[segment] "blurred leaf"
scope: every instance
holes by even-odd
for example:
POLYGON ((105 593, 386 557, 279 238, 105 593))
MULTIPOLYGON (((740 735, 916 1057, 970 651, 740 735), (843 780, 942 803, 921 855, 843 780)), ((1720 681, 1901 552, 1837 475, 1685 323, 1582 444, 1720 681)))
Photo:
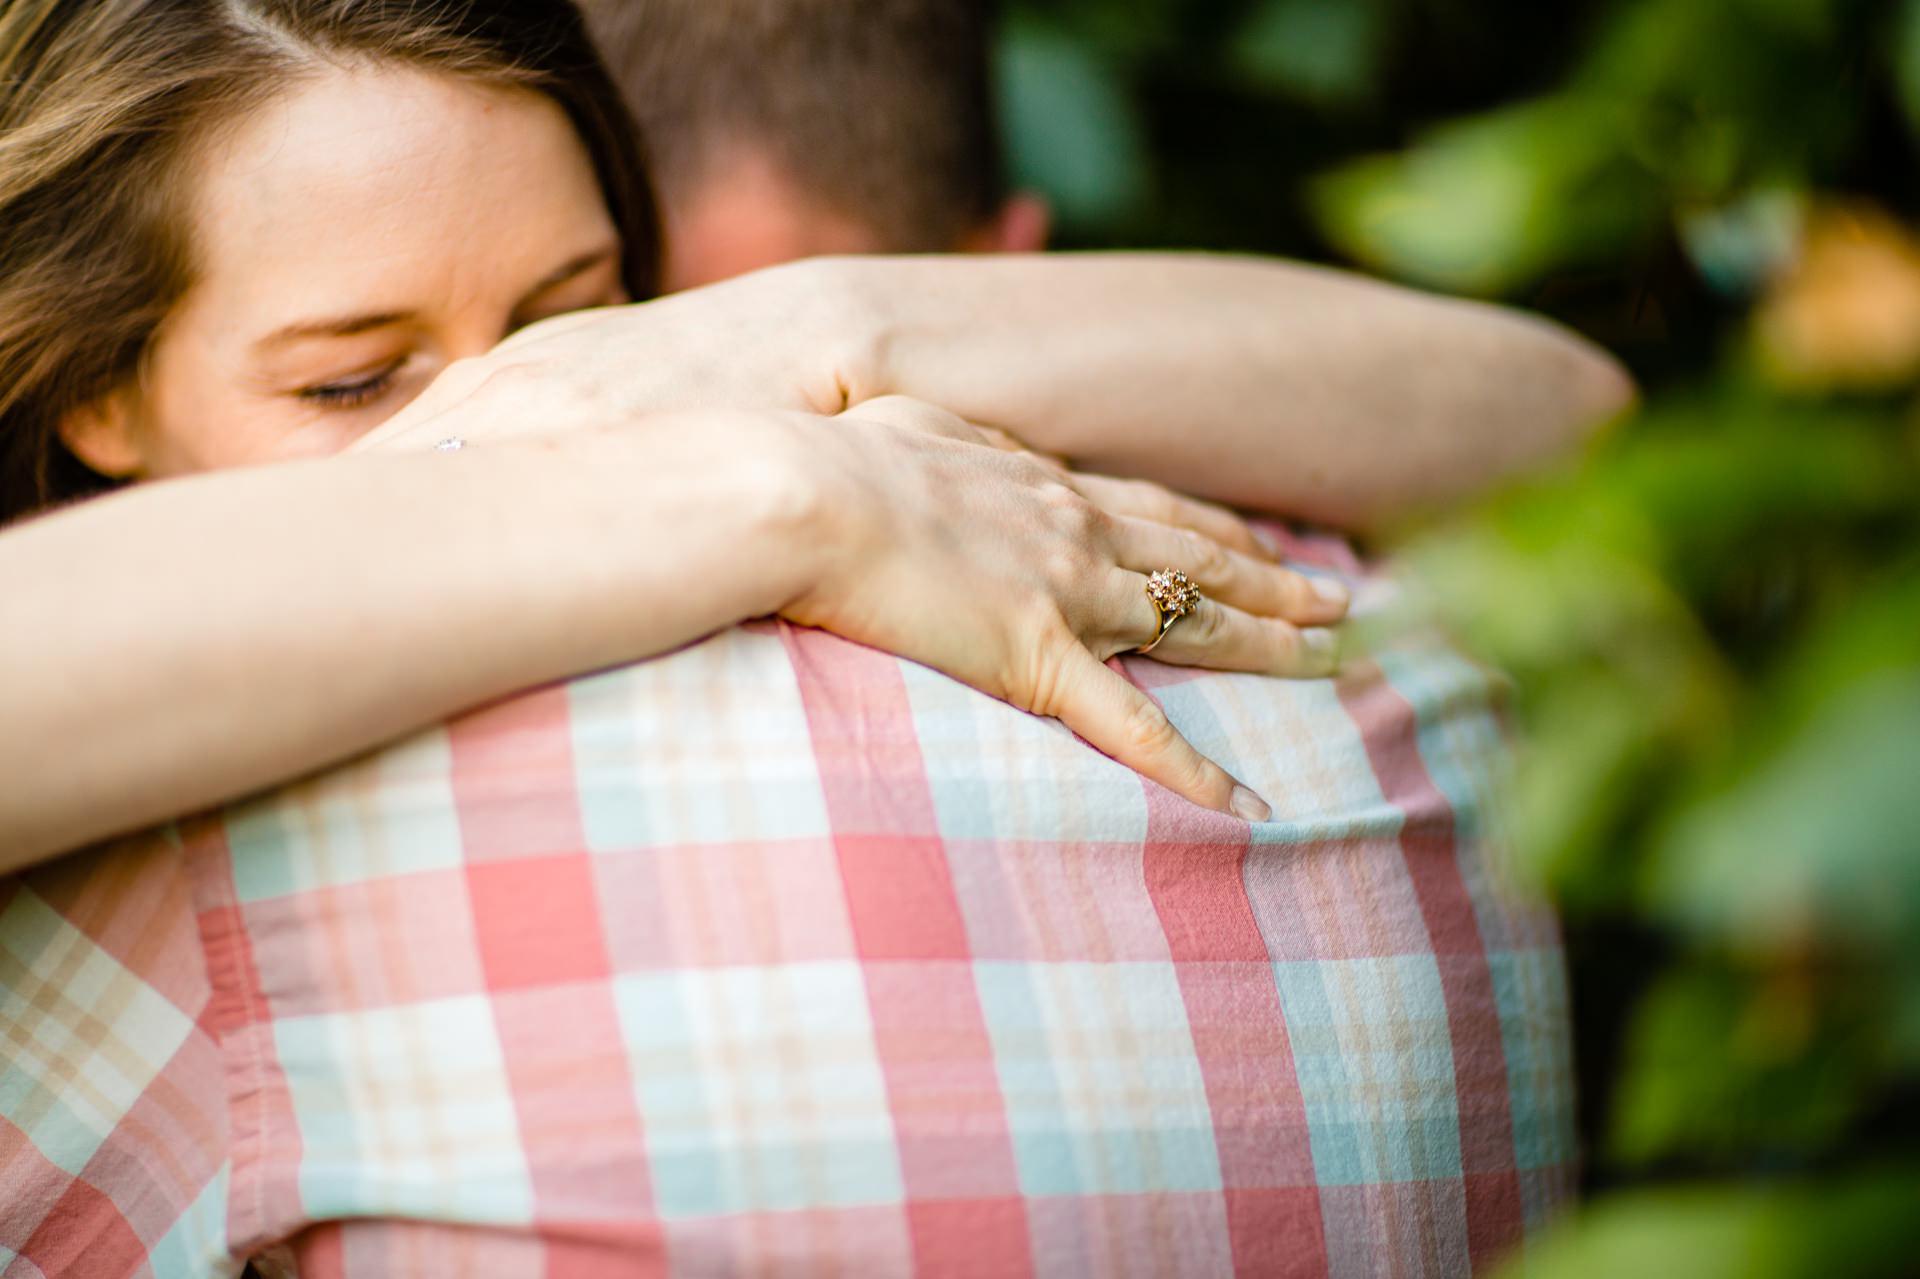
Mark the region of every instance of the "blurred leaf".
POLYGON ((1615 92, 1643 92, 1657 87, 1691 82, 1706 100, 1727 106, 1731 88, 1772 83, 1776 97, 1783 86, 1763 57, 1770 49, 1796 53, 1803 59, 1821 47, 1835 43, 1841 13, 1861 10, 1860 0, 1639 0, 1611 6, 1610 21, 1600 32, 1591 55, 1576 78, 1585 83, 1603 85, 1615 92))
POLYGON ((1553 267, 1573 265, 1622 248, 1657 224, 1660 210, 1645 179, 1620 162, 1613 141, 1621 129, 1618 108, 1601 99, 1563 94, 1444 127, 1404 153, 1359 160, 1320 180, 1313 191, 1320 218, 1337 245, 1364 263, 1420 283, 1481 295, 1507 291, 1553 267))
POLYGON ((1863 0, 1644 0, 1616 6, 1572 88, 1619 103, 1624 123, 1617 143, 1681 205, 1720 204, 1742 191, 1774 185, 1803 186, 1818 176, 1817 161, 1837 150, 1851 132, 1860 113, 1856 105, 1812 88, 1842 80, 1856 54, 1837 17, 1842 11, 1860 11, 1863 0))
POLYGON ((1920 1071, 1920 961, 1910 954, 1889 973, 1889 979, 1894 988, 1892 1015, 1886 1028, 1892 1064, 1910 1079, 1920 1071))
POLYGON ((1383 16, 1377 0, 1269 0, 1255 8, 1229 47, 1232 65, 1252 84, 1323 105, 1345 105, 1364 99, 1375 78, 1383 16))
POLYGON ((1578 1218, 1560 1225, 1510 1263, 1503 1273, 1510 1279, 1548 1275, 1555 1279, 1624 1279, 1684 1276, 1688 1279, 1778 1279, 1816 1274, 1824 1279, 1872 1279, 1910 1274, 1914 1248, 1920 1247, 1920 1174, 1909 1168, 1888 1168, 1827 1185, 1674 1187, 1615 1195, 1598 1201, 1578 1218))
POLYGON ((1701 593, 1743 569, 1776 566, 1782 555, 1812 545, 1817 539, 1911 507, 1920 494, 1913 462, 1905 457, 1884 410, 1779 401, 1733 379, 1689 394, 1671 394, 1644 414, 1632 433, 1596 465, 1587 482, 1591 489, 1635 512, 1643 525, 1648 557, 1662 577, 1686 593, 1701 593))
POLYGON ((1895 80, 1901 103, 1905 111, 1910 129, 1920 134, 1920 0, 1903 0, 1892 29, 1890 44, 1895 80))
POLYGON ((1182 20, 1189 8, 1185 0, 1016 0, 1007 6, 1012 23, 1044 23, 1100 55, 1134 61, 1177 46, 1182 34, 1182 20))
POLYGON ((1530 868, 1553 883, 1564 899, 1589 907, 1629 899, 1636 860, 1621 843, 1637 814, 1656 801, 1679 756, 1696 751, 1725 723, 1730 692, 1725 671, 1689 610, 1654 568, 1662 545, 1655 529, 1617 483, 1601 483, 1605 468, 1592 468, 1516 492, 1462 526, 1430 538, 1410 550, 1413 607, 1433 610, 1477 653, 1518 680, 1516 711, 1522 738, 1512 812, 1512 843, 1530 868))
POLYGON ((1730 791, 1690 812, 1662 848, 1649 892, 1662 909, 1694 930, 1719 934, 1752 948, 1784 945, 1813 931, 1848 947, 1887 948, 1903 942, 1920 948, 1920 764, 1915 760, 1916 726, 1920 726, 1920 670, 1866 680, 1837 694, 1822 714, 1730 791))
POLYGON ((1558 891, 1562 899, 1591 909, 1622 899, 1632 880, 1633 863, 1620 843, 1623 812, 1642 800, 1654 778, 1649 772, 1666 757, 1661 745, 1668 728, 1649 700, 1616 672, 1592 670, 1562 674, 1529 690, 1523 751, 1518 762, 1511 821, 1512 844, 1530 869, 1558 891))
POLYGON ((1697 800, 1672 820, 1656 847, 1646 890, 1649 907, 1694 933, 1756 952, 1808 945, 1845 953, 1906 951, 1905 963, 1920 964, 1920 664, 1920 578, 1847 611, 1804 648, 1762 703, 1773 717, 1756 728, 1757 741, 1730 783, 1697 800))
POLYGON ((1814 975, 1793 969, 1739 971, 1697 963, 1669 973, 1642 1002, 1633 1023, 1615 1099, 1615 1121, 1607 1146, 1611 1157, 1633 1164, 1684 1155, 1721 1159, 1742 1153, 1807 1154, 1827 1146, 1874 1097, 1888 1058, 1872 1022, 1878 1005, 1866 991, 1817 982, 1814 975))
POLYGON ((1149 183, 1144 131, 1117 65, 1061 31, 1035 20, 1017 20, 1007 23, 998 51, 997 75, 1013 180, 1019 185, 1046 193, 1064 224, 1103 228, 1122 220, 1145 200, 1149 183))

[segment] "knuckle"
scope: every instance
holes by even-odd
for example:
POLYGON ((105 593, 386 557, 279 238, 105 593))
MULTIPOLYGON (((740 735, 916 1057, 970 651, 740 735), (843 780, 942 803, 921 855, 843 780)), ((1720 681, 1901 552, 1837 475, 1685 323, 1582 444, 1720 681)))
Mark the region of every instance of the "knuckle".
POLYGON ((1050 477, 1040 484, 1041 499, 1053 514, 1057 527, 1077 543, 1088 544, 1102 533, 1107 518, 1101 510, 1073 488, 1055 478, 1050 477))
POLYGON ((1278 571, 1278 593, 1285 611, 1291 616, 1312 611, 1316 603, 1316 597, 1308 580, 1299 573, 1283 569, 1278 571))
POLYGON ((1069 680, 1069 654, 1076 641, 1056 608, 1037 602, 1028 612, 1033 641, 1025 647, 1025 660, 1018 664, 1022 677, 1003 676, 1003 687, 1009 690, 1011 701, 1032 713, 1049 716, 1056 716, 1064 704, 1069 680))
POLYGON ((1129 748, 1142 753, 1157 754, 1166 752, 1180 740, 1177 731, 1163 709, 1150 699, 1142 697, 1127 713, 1122 729, 1123 740, 1129 748))
POLYGON ((1023 460, 1022 464, 1028 477, 1033 481, 1038 499, 1050 509, 1064 514, 1074 512, 1085 505, 1085 501, 1079 493, 1055 475, 1036 464, 1023 460))
POLYGON ((932 405, 905 396, 889 395, 861 404, 856 412, 860 416, 867 417, 932 435, 946 437, 962 435, 959 420, 932 405))
POLYGON ((1042 571, 1052 593, 1053 600, 1057 601, 1086 577, 1091 559, 1084 541, 1080 539, 1058 539, 1047 549, 1042 562, 1042 571))
POLYGON ((1277 674, 1291 674, 1301 668, 1303 655, 1302 633, 1295 627, 1285 622, 1272 622, 1262 627, 1271 659, 1271 670, 1277 674))

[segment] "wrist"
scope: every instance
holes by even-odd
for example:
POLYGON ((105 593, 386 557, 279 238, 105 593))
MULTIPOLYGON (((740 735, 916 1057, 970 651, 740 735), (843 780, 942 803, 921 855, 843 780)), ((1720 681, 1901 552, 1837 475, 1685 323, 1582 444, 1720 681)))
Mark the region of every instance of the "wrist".
POLYGON ((772 269, 782 288, 798 299, 797 308, 805 318, 802 328, 807 348, 802 357, 813 369, 824 369, 827 381, 815 410, 829 416, 860 402, 896 392, 891 369, 891 355, 900 324, 895 291, 883 287, 882 273, 874 271, 877 259, 846 256, 807 259, 772 269))
POLYGON ((755 581, 752 616, 781 612, 793 600, 812 595, 867 554, 871 541, 873 498, 860 479, 863 463, 829 421, 809 413, 752 413, 745 422, 752 435, 725 465, 725 475, 709 498, 735 512, 734 546, 744 550, 753 567, 746 575, 755 581))

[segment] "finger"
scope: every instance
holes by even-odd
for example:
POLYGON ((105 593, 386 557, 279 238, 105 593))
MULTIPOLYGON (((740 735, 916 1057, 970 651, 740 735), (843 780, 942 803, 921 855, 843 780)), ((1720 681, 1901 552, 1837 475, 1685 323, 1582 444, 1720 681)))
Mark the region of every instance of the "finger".
POLYGON ((1109 536, 1112 550, 1120 566, 1143 574, 1169 567, 1183 571, 1208 598, 1266 617, 1278 618, 1300 625, 1317 626, 1335 623, 1346 614, 1350 594, 1341 583, 1330 577, 1311 577, 1231 549, 1195 532, 1131 517, 1112 520, 1109 536))
POLYGON ((1098 750, 1196 804, 1256 822, 1271 818, 1270 805, 1192 747, 1152 699, 1081 648, 1061 672, 1053 704, 1040 710, 1054 716, 1098 750))
MULTIPOLYGON (((1149 656, 1173 665, 1264 674, 1288 678, 1319 678, 1334 674, 1338 665, 1337 634, 1328 627, 1299 627, 1281 620, 1254 615, 1203 597, 1189 614, 1174 622, 1149 656)), ((1128 638, 1114 645, 1114 651, 1125 653, 1146 645, 1158 632, 1160 614, 1145 594, 1144 581, 1137 573, 1115 573, 1114 612, 1125 619, 1120 633, 1128 638)))
POLYGON ((1114 516, 1130 516, 1169 526, 1194 530, 1227 547, 1266 561, 1278 559, 1257 537, 1246 521, 1225 507, 1179 495, 1157 484, 1096 474, 1073 473, 1068 480, 1086 498, 1114 516))
POLYGON ((1175 622, 1149 656, 1172 665, 1257 673, 1287 678, 1315 679, 1333 675, 1338 669, 1337 632, 1325 627, 1299 627, 1281 620, 1255 616, 1204 598, 1189 615, 1175 622))

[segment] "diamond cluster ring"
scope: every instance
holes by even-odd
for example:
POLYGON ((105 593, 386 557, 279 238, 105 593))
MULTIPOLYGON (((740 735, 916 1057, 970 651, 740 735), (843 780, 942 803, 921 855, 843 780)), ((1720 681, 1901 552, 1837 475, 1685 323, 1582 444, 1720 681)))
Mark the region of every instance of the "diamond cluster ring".
POLYGON ((1162 569, 1149 576, 1145 588, 1146 595, 1155 608, 1158 621, 1156 634, 1151 641, 1133 651, 1137 655, 1147 655, 1163 640, 1176 622, 1192 613, 1203 597, 1198 589, 1184 573, 1175 569, 1162 569))

